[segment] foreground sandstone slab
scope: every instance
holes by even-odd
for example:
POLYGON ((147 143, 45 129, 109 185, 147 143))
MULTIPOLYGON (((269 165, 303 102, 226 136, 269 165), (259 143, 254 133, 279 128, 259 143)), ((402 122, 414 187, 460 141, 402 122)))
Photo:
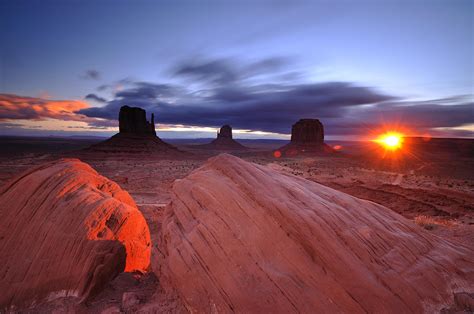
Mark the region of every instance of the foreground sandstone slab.
POLYGON ((124 191, 115 183, 100 175, 88 165, 76 159, 64 159, 36 167, 5 184, 0 190, 0 309, 15 306, 26 306, 63 296, 75 296, 83 299, 96 292, 106 283, 122 271, 145 271, 149 268, 151 247, 149 230, 145 220, 128 193, 124 191))
POLYGON ((472 248, 446 241, 431 234, 383 206, 359 199, 316 183, 244 161, 229 155, 219 155, 185 178, 174 183, 172 203, 167 207, 153 268, 159 272, 160 281, 166 289, 176 290, 190 312, 201 312, 288 313, 292 312, 323 313, 408 313, 435 312, 453 305, 457 296, 474 291, 474 252, 472 248))

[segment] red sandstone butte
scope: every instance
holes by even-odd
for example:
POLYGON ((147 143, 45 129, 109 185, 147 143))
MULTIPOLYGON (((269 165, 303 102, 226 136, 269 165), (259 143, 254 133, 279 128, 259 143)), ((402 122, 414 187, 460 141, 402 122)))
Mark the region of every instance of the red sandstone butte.
POLYGON ((324 143, 324 125, 317 119, 300 119, 299 121, 292 125, 291 139, 290 143, 279 148, 277 154, 283 153, 284 156, 291 157, 317 153, 330 153, 334 151, 331 147, 324 143))
POLYGON ((137 107, 121 106, 119 114, 119 133, 106 140, 91 146, 82 152, 94 153, 95 158, 107 157, 107 155, 121 155, 119 154, 142 156, 151 156, 163 154, 170 155, 180 155, 182 152, 170 144, 166 143, 156 135, 154 119, 154 114, 152 114, 150 122, 146 120, 146 112, 144 109, 137 107))
POLYGON ((173 183, 173 200, 166 209, 162 233, 156 247, 158 251, 152 263, 159 272, 160 282, 165 289, 177 291, 188 310, 193 313, 226 313, 230 312, 251 313, 406 313, 437 312, 455 302, 456 296, 474 292, 474 252, 472 248, 437 237, 387 208, 369 201, 362 200, 311 181, 283 173, 224 154, 211 159, 187 177, 173 183))
POLYGON ((36 167, 11 180, 0 189, 0 310, 37 304, 42 301, 64 296, 74 296, 83 300, 100 289, 110 280, 123 271, 145 271, 149 269, 151 249, 149 229, 144 218, 127 192, 122 190, 117 184, 100 175, 88 165, 76 159, 63 159, 36 167))
POLYGON ((230 125, 223 125, 217 133, 217 137, 211 143, 203 145, 203 147, 218 150, 225 150, 229 151, 236 150, 247 150, 248 148, 244 146, 235 140, 233 139, 232 128, 230 125))

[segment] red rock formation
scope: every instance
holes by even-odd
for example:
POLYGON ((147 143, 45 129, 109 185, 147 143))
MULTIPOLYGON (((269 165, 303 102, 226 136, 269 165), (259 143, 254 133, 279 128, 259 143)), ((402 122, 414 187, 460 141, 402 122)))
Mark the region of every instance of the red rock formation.
POLYGON ((474 292, 474 250, 457 243, 449 242, 431 234, 408 220, 381 205, 362 200, 302 178, 281 173, 266 167, 249 163, 229 155, 218 155, 184 179, 176 181, 173 186, 174 197, 166 211, 161 238, 157 246, 159 253, 153 261, 155 269, 160 269, 160 281, 166 289, 176 289, 190 312, 288 313, 293 312, 318 313, 407 313, 436 312, 454 302, 454 294, 474 292))
POLYGON ((217 138, 228 138, 232 139, 233 138, 232 134, 232 130, 231 126, 227 125, 223 125, 217 133, 217 138))
POLYGON ((9 182, 0 189, 0 292, 0 309, 12 306, 25 306, 46 299, 50 300, 62 296, 75 296, 83 299, 96 292, 106 283, 122 271, 146 271, 149 267, 151 250, 149 230, 145 220, 128 193, 124 191, 115 183, 100 175, 88 165, 76 159, 64 159, 39 166, 26 172, 9 182))
POLYGON ((333 152, 332 148, 325 144, 324 143, 324 128, 322 123, 317 119, 301 119, 292 126, 291 141, 290 143, 278 149, 277 151, 281 156, 282 152, 286 156, 292 157, 293 156, 304 155, 309 153, 328 152, 333 152))
POLYGON ((133 134, 140 134, 145 135, 145 134, 157 136, 156 135, 154 120, 154 115, 152 112, 151 118, 151 122, 146 121, 146 112, 144 109, 136 107, 122 106, 119 113, 119 129, 120 133, 133 134))
POLYGON ((146 110, 136 107, 121 106, 119 117, 119 133, 107 140, 94 145, 83 151, 86 152, 115 154, 132 154, 137 155, 142 154, 147 155, 159 153, 171 154, 173 153, 177 154, 181 153, 178 149, 160 139, 156 134, 153 113, 151 116, 151 122, 146 121, 146 110))
POLYGON ((201 145, 206 148, 218 150, 244 150, 249 149, 233 139, 232 130, 231 126, 227 125, 223 125, 217 133, 217 138, 210 143, 211 144, 201 145))
POLYGON ((301 119, 292 126, 291 141, 292 143, 303 144, 322 144, 324 141, 324 129, 322 123, 317 119, 301 119))

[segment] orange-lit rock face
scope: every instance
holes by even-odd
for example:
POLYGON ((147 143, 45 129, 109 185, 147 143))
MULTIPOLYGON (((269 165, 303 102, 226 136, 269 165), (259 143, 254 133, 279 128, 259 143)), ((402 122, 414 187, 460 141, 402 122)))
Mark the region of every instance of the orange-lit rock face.
POLYGON ((185 178, 175 182, 173 186, 173 199, 167 210, 160 241, 156 246, 159 253, 153 262, 160 271, 160 282, 164 287, 176 289, 190 312, 197 313, 217 312, 260 313, 434 313, 453 302, 453 293, 474 291, 474 250, 464 246, 446 241, 429 233, 387 208, 371 202, 362 200, 302 178, 281 173, 264 166, 249 163, 229 155, 219 155, 185 178))
POLYGON ((52 299, 59 296, 74 296, 85 298, 98 291, 111 279, 121 272, 134 270, 145 271, 149 268, 151 247, 149 230, 145 220, 137 208, 132 198, 115 183, 100 175, 88 165, 75 159, 61 160, 34 168, 11 181, 0 189, 0 261, 0 310, 12 306, 23 306, 46 299, 52 299))

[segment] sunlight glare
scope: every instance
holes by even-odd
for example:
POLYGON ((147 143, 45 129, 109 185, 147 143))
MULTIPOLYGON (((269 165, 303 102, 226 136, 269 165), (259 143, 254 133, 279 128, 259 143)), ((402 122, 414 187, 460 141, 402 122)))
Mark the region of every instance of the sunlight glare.
POLYGON ((401 148, 403 141, 403 135, 398 133, 393 132, 389 132, 379 136, 375 141, 384 146, 386 149, 391 150, 396 150, 400 148, 401 148))

